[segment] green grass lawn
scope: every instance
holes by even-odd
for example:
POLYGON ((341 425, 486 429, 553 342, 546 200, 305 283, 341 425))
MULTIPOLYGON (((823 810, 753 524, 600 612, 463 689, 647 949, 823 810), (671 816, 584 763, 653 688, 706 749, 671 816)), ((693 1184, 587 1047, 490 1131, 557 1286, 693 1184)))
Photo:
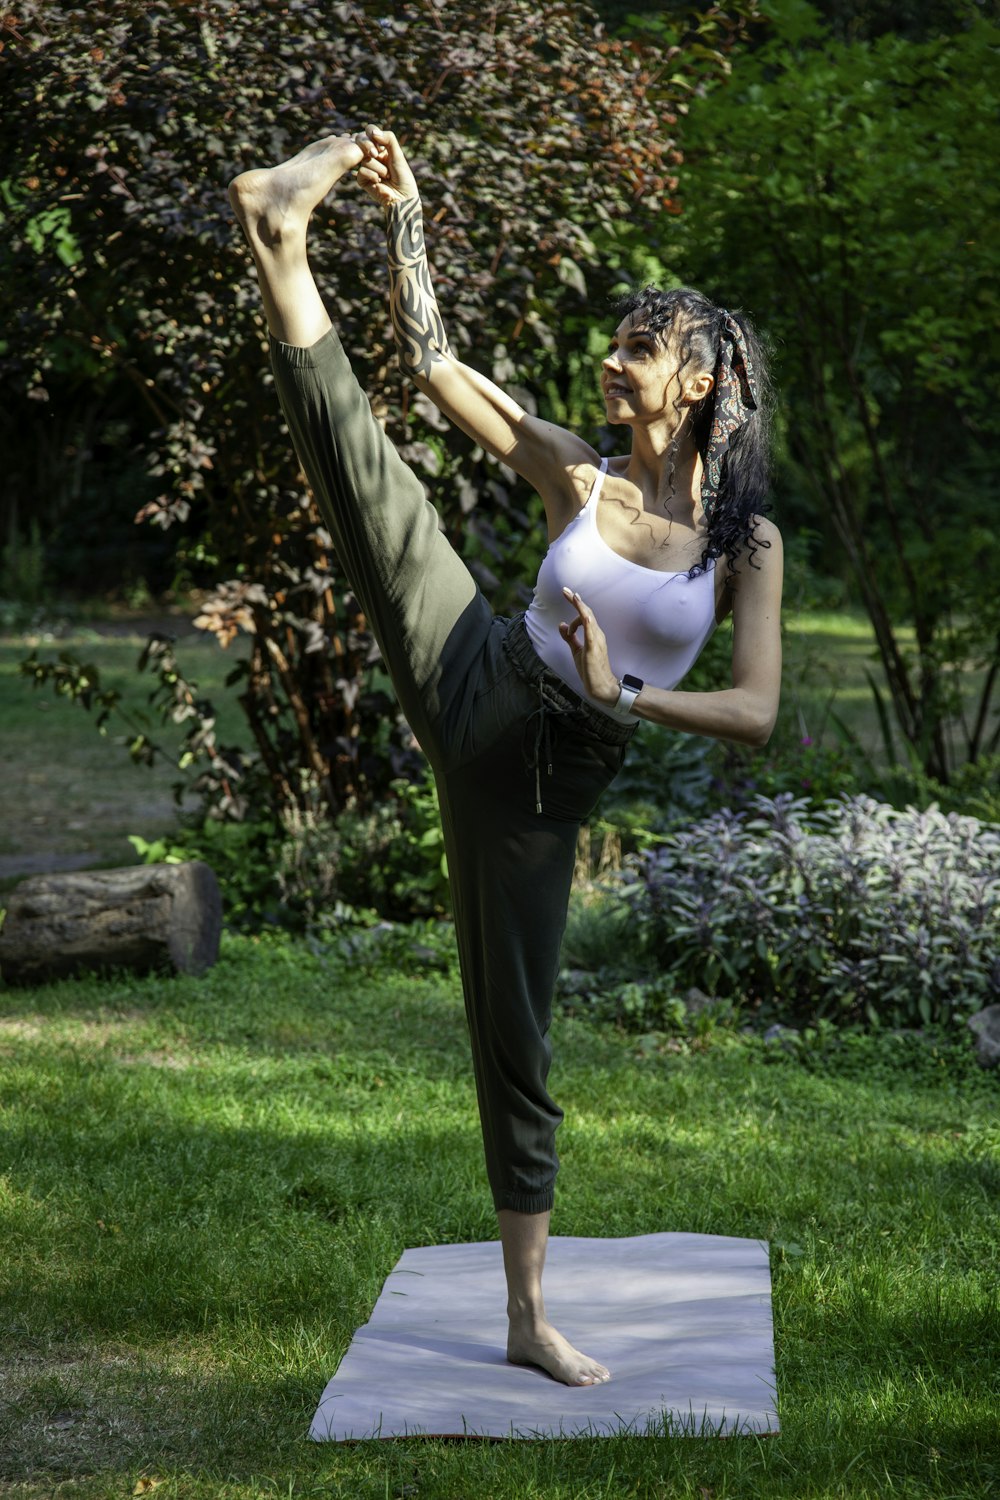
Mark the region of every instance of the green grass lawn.
POLYGON ((0 993, 0 1495, 112 1500, 158 1479, 157 1497, 383 1497, 570 1500, 625 1496, 747 1500, 765 1496, 978 1500, 1000 1493, 997 1201, 1000 1188, 1000 1079, 977 1070, 964 1036, 953 1046, 910 1037, 845 1037, 799 1059, 729 1029, 699 1039, 633 1038, 557 1018, 553 1088, 567 1111, 554 1233, 615 1237, 676 1229, 770 1240, 781 1435, 763 1439, 591 1439, 549 1443, 404 1441, 311 1445, 305 1435, 317 1399, 404 1247, 493 1237, 458 988, 452 975, 422 972, 401 931, 383 960, 351 958, 299 942, 227 937, 219 965, 201 980, 117 977, 0 993))
MULTIPOLYGON (((782 695, 784 713, 794 715, 801 729, 815 738, 832 732, 829 717, 831 711, 840 716, 871 755, 881 762, 885 754, 877 714, 866 670, 882 683, 883 676, 870 623, 865 615, 845 611, 786 615, 784 621, 784 651, 782 695)), ((904 644, 912 642, 912 632, 899 631, 904 644)))
MULTIPOLYGON (((50 687, 35 688, 18 668, 31 649, 45 662, 66 650, 98 669, 102 687, 119 689, 133 709, 144 711, 154 678, 134 670, 147 636, 126 623, 114 637, 81 625, 51 641, 37 635, 6 635, 0 639, 0 775, 8 792, 0 806, 0 890, 6 874, 29 873, 33 862, 77 857, 81 863, 128 864, 135 858, 127 836, 134 833, 149 839, 176 826, 176 810, 172 789, 178 773, 164 760, 151 767, 133 765, 125 748, 126 727, 113 716, 104 735, 97 733, 94 714, 56 696, 50 687)), ((177 650, 182 669, 218 707, 220 739, 244 743, 247 737, 238 705, 222 686, 240 647, 222 653, 211 636, 198 632, 184 636, 177 650)), ((168 746, 180 741, 178 730, 153 723, 153 737, 168 746)))

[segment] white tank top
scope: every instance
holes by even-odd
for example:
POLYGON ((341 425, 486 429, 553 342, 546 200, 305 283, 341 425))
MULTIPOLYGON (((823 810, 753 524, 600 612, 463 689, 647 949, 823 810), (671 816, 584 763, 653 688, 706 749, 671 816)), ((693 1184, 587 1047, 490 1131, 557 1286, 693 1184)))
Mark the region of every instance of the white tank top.
POLYGON ((604 459, 587 502, 549 547, 542 562, 525 622, 531 644, 542 661, 577 693, 614 717, 613 711, 586 695, 570 649, 559 634, 558 623, 571 619, 574 612, 562 592, 564 586, 575 590, 593 611, 607 639, 611 668, 617 677, 632 673, 654 688, 675 688, 693 665, 715 627, 714 559, 692 580, 687 572, 673 573, 649 568, 618 555, 601 537, 597 521, 599 498, 609 460, 604 459))

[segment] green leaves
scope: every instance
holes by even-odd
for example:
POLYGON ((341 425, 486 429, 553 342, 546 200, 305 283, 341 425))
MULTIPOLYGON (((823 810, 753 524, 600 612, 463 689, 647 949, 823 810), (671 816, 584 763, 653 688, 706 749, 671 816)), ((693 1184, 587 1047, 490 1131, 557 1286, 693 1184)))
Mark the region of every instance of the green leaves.
MULTIPOLYGON (((606 37, 585 5, 514 2, 489 13, 470 0, 428 10, 425 3, 323 5, 316 0, 276 7, 264 0, 205 5, 88 3, 28 4, 0 54, 7 217, 0 262, 10 340, 0 364, 12 400, 5 413, 16 467, 9 490, 36 498, 27 391, 48 395, 53 411, 124 411, 127 447, 142 443, 156 487, 131 512, 169 538, 181 567, 207 589, 201 616, 225 646, 240 632, 254 638, 240 699, 272 812, 372 802, 401 770, 413 768, 390 697, 370 691, 373 641, 299 479, 269 377, 256 277, 225 199, 226 182, 241 169, 287 158, 309 140, 379 121, 402 133, 428 208, 428 240, 437 289, 453 346, 484 369, 503 345, 510 384, 532 400, 551 373, 564 399, 576 380, 584 422, 595 422, 596 364, 578 353, 569 373, 561 332, 575 320, 599 321, 619 271, 593 239, 595 226, 623 221, 651 243, 678 167, 673 127, 692 88, 720 71, 751 3, 716 14, 662 65, 663 26, 631 42, 606 37)), ((349 180, 317 217, 310 262, 387 428, 434 487, 449 532, 484 578, 492 574, 498 607, 515 607, 540 529, 534 504, 497 486, 496 468, 454 432, 436 432, 401 387, 386 316, 381 215, 349 180)), ((246 804, 246 764, 213 765, 211 748, 202 790, 231 816, 246 804)), ((64 459, 63 505, 76 480, 64 459)), ((190 751, 203 769, 206 740, 190 751)))
POLYGON ((998 728, 995 679, 983 679, 979 705, 965 724, 948 679, 994 652, 1000 626, 1000 595, 991 583, 1000 567, 1000 533, 987 524, 988 498, 996 489, 1000 417, 994 374, 1000 363, 1000 320, 995 292, 1000 264, 995 232, 1000 186, 984 165, 1000 156, 1000 105, 994 64, 1000 29, 980 17, 924 43, 888 33, 874 40, 835 38, 807 5, 774 3, 771 38, 692 104, 685 133, 684 214, 674 230, 679 275, 751 310, 773 341, 786 448, 782 485, 786 528, 805 525, 818 531, 817 562, 849 568, 875 627, 886 684, 882 721, 930 773, 946 783, 962 758, 976 759, 998 728), (908 656, 896 631, 904 620, 915 626, 917 653, 908 656))

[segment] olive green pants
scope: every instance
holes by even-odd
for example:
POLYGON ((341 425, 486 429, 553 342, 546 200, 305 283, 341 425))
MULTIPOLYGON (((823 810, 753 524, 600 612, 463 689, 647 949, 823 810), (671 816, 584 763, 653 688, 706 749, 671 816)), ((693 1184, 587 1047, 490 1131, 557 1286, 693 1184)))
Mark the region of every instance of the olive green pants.
POLYGON ((307 350, 271 341, 276 388, 298 455, 330 531, 338 557, 372 627, 404 713, 431 764, 438 789, 488 1173, 496 1208, 539 1213, 551 1207, 557 1166, 555 1134, 563 1114, 547 1093, 551 1007, 580 825, 620 767, 631 730, 589 706, 546 669, 531 647, 521 621, 495 617, 471 575, 443 535, 434 506, 375 420, 334 331, 307 350))

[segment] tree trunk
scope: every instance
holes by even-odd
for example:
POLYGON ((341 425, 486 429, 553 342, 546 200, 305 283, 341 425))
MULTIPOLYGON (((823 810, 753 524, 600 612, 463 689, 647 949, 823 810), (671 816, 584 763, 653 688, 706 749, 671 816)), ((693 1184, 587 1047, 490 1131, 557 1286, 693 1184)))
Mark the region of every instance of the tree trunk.
POLYGON ((195 862, 37 876, 21 882, 9 896, 0 939, 0 971, 5 982, 28 984, 64 977, 83 970, 124 968, 137 972, 165 970, 198 975, 217 960, 222 916, 221 894, 214 873, 205 863, 195 862))

